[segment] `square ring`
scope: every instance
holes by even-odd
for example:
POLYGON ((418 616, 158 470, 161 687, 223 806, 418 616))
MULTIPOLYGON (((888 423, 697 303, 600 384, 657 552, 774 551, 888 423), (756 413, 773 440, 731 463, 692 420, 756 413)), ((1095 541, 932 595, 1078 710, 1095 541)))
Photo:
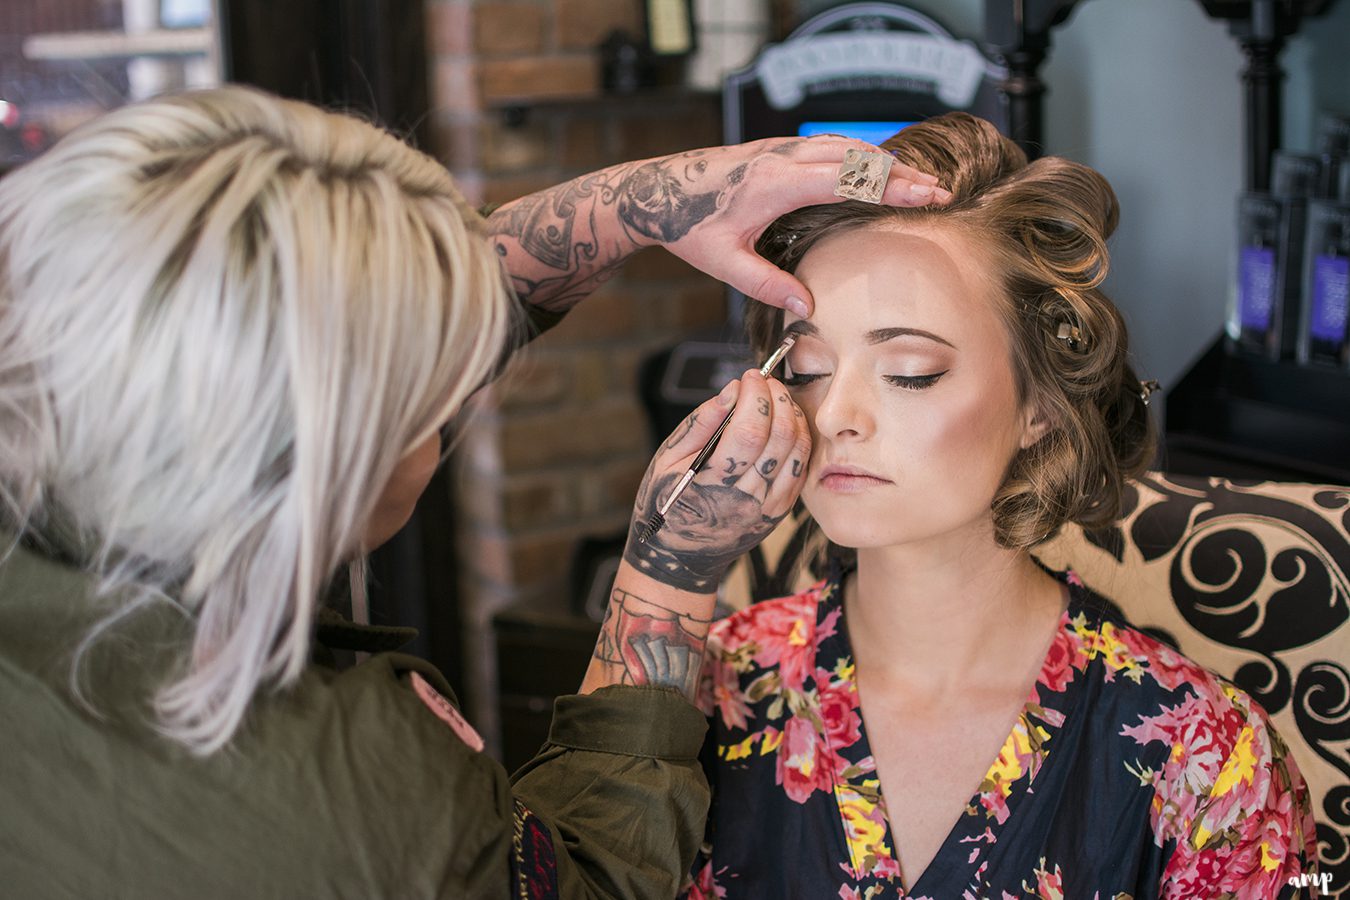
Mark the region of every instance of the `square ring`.
POLYGON ((888 153, 848 149, 838 173, 834 196, 876 204, 880 204, 888 182, 889 173, 895 159, 888 153))

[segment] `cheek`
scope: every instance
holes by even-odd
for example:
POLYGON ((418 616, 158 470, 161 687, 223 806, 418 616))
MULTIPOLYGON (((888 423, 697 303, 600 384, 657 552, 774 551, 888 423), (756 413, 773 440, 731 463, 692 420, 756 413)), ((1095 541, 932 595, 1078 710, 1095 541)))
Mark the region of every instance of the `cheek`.
POLYGON ((943 473, 945 481, 962 481, 965 485, 964 491, 973 491, 992 496, 1001 483, 1009 461, 1017 451, 1017 425, 1020 417, 1014 392, 989 386, 986 382, 986 389, 951 397, 950 402, 933 405, 915 418, 903 432, 912 435, 915 450, 922 454, 923 467, 933 473, 943 473))

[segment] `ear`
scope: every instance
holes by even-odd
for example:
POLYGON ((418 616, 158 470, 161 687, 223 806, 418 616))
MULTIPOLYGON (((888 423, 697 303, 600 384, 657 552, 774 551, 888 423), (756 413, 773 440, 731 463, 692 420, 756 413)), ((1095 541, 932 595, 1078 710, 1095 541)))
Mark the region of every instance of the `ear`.
POLYGON ((1054 427, 1054 423, 1041 405, 1028 403, 1025 408, 1023 414, 1022 432, 1019 444, 1020 449, 1025 450, 1036 444, 1054 427))

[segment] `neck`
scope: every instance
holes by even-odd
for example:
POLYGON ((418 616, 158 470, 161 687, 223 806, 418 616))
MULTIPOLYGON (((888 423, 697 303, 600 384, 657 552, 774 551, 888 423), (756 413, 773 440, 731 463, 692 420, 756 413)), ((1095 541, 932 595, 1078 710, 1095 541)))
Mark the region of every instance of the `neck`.
POLYGON ((1029 652, 1044 652, 1050 620, 1056 621, 1063 608, 1063 592, 1059 584, 1039 567, 1026 552, 998 547, 990 531, 987 535, 858 550, 858 571, 844 584, 847 620, 856 658, 875 676, 902 681, 915 689, 937 695, 966 685, 1007 678, 1009 665, 1021 669, 1029 652))

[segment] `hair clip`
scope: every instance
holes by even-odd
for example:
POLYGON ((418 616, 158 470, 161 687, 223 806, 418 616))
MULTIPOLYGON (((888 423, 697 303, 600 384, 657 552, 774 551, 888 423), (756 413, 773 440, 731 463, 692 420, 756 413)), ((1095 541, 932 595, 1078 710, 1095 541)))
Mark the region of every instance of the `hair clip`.
POLYGON ((1152 394, 1160 390, 1160 385, 1158 381, 1150 379, 1151 380, 1143 380, 1139 382, 1140 389, 1139 396, 1144 405, 1148 406, 1152 394))
POLYGON ((777 236, 777 242, 789 247, 799 238, 800 234, 795 231, 788 231, 777 236))
POLYGON ((1084 348, 1085 343, 1080 329, 1068 322, 1060 322, 1056 335, 1056 339, 1065 341, 1070 350, 1077 351, 1084 348))

